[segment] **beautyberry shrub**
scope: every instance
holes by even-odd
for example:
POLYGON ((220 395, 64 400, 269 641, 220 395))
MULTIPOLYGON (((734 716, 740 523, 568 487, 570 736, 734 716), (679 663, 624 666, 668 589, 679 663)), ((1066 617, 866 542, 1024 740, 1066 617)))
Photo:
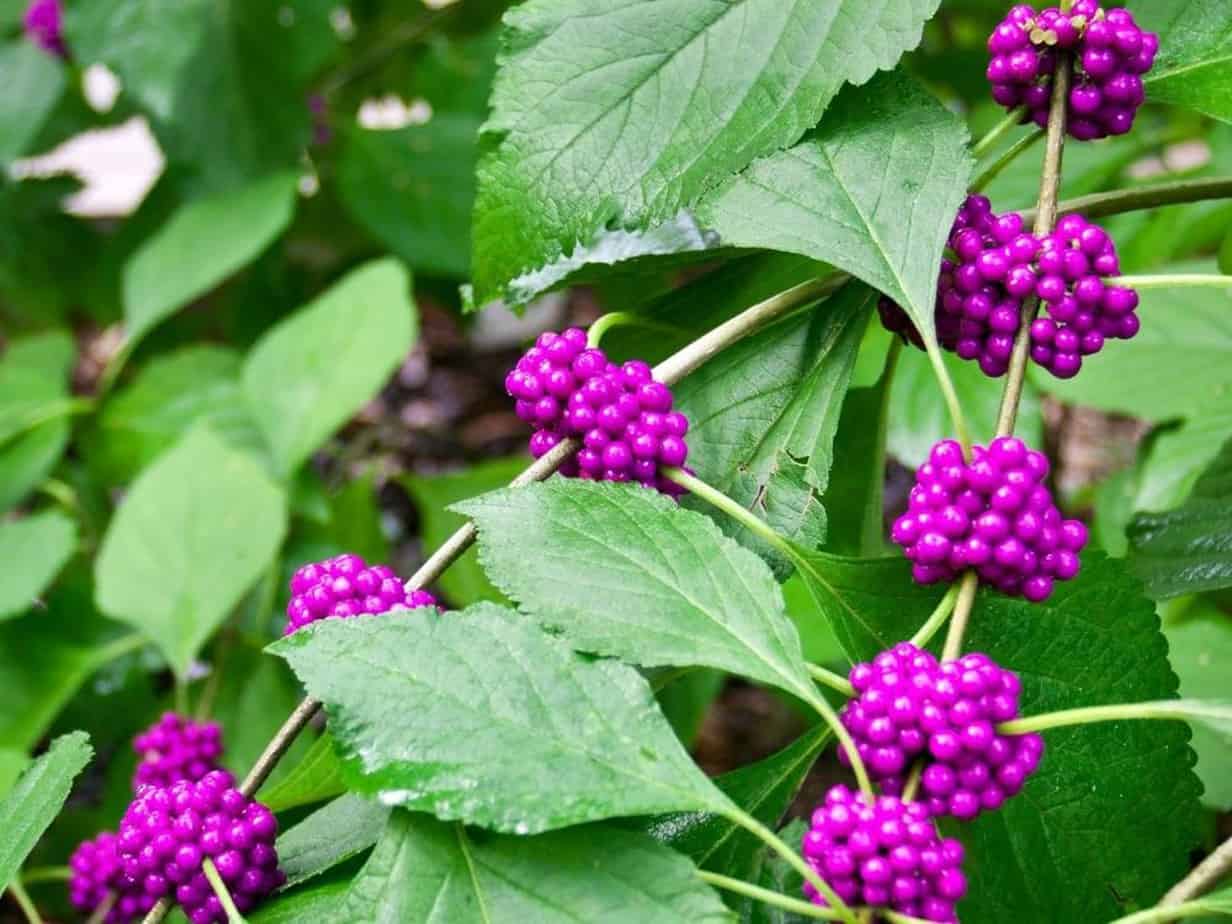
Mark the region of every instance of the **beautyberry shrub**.
POLYGON ((197 781, 212 771, 218 769, 223 750, 220 726, 214 722, 198 722, 172 712, 166 712, 149 728, 134 736, 133 747, 139 758, 133 781, 134 791, 143 785, 168 786, 181 780, 197 781))
MULTIPOLYGON (((924 804, 907 803, 893 796, 884 796, 870 802, 867 797, 840 784, 830 789, 811 817, 811 823, 802 840, 802 852, 806 860, 846 903, 888 908, 913 917, 936 922, 956 922, 955 903, 966 894, 967 884, 961 869, 964 853, 959 841, 940 838, 924 804)), ((804 894, 817 905, 828 904, 811 884, 805 883, 804 894)))
POLYGON ((1020 595, 1036 603, 1050 597, 1056 580, 1070 580, 1080 571, 1079 555, 1089 536, 1082 521, 1062 518, 1044 481, 1050 469, 1047 457, 1014 437, 1000 437, 987 447, 974 446, 970 464, 965 461, 960 444, 950 439, 934 445, 928 460, 917 470, 916 483, 909 495, 907 511, 894 522, 890 536, 913 563, 912 576, 921 585, 953 580, 966 568, 975 568, 981 581, 1011 596, 1020 595))
POLYGON ((326 618, 348 618, 365 614, 382 614, 396 608, 413 608, 438 605, 434 595, 422 590, 407 591, 403 583, 388 566, 380 565, 368 566, 361 556, 348 553, 300 567, 293 575, 290 584, 291 597, 286 610, 288 620, 284 629, 284 635, 315 621, 326 618))

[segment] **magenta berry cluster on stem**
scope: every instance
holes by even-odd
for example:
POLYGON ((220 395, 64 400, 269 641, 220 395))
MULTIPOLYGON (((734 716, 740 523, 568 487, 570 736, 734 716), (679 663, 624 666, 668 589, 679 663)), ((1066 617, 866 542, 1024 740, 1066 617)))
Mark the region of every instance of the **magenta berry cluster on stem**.
POLYGON ((276 818, 268 808, 249 798, 233 786, 233 779, 224 771, 213 771, 197 782, 181 781, 169 787, 143 786, 120 822, 117 843, 123 874, 140 887, 144 901, 155 902, 166 897, 179 904, 192 924, 218 924, 226 920, 226 913, 201 869, 205 859, 211 858, 240 912, 247 912, 286 881, 279 868, 275 840, 278 829, 276 818))
POLYGON ((286 611, 288 619, 283 634, 289 634, 307 624, 326 618, 347 618, 367 614, 381 614, 397 608, 413 608, 437 605, 436 597, 423 590, 407 591, 403 583, 388 566, 380 565, 370 566, 358 555, 348 553, 300 567, 290 581, 291 598, 286 611))
MULTIPOLYGON (((840 716, 870 774, 888 793, 901 795, 911 764, 919 756, 924 762, 921 780, 922 800, 934 817, 949 816, 968 821, 984 811, 994 811, 1018 792, 1038 766, 1045 746, 1040 734, 1006 735, 997 732, 996 725, 1019 717, 1020 682, 1014 673, 1002 668, 984 654, 970 652, 956 660, 939 663, 933 655, 906 641, 880 654, 870 663, 857 663, 848 675, 857 695, 845 705, 840 716)), ((840 750, 840 760, 847 764, 846 754, 840 750)))
POLYGON ((566 438, 580 439, 584 447, 559 469, 564 476, 616 482, 633 481, 677 497, 683 489, 660 475, 660 466, 681 467, 689 454, 685 439, 690 424, 684 414, 674 410, 671 389, 655 380, 648 364, 634 359, 621 365, 610 362, 602 350, 588 346, 586 333, 577 327, 559 333, 543 333, 504 380, 508 394, 515 399, 516 415, 536 428, 529 445, 533 457, 540 458, 566 438))
POLYGON ((1083 357, 1099 353, 1107 339, 1130 339, 1138 333, 1140 324, 1136 311, 1139 303, 1137 292, 1130 288, 1105 284, 1103 279, 1120 273, 1118 256, 1112 238, 1101 228, 1077 214, 1061 217, 1053 233, 1044 238, 1037 262, 1039 280, 1036 289, 1046 313, 1033 322, 1030 331, 1032 360, 1060 378, 1072 378, 1081 368, 1083 357))
POLYGON ((84 916, 92 915, 111 896, 111 908, 102 919, 102 924, 129 924, 147 913, 158 899, 146 893, 140 882, 125 873, 118 850, 118 836, 111 832, 102 832, 96 838, 80 843, 69 859, 70 876, 68 885, 69 899, 73 907, 84 916))
MULTIPOLYGON (((888 908, 912 917, 939 922, 957 922, 955 904, 966 894, 967 883, 961 869, 964 853, 959 841, 940 838, 924 804, 908 803, 890 795, 873 800, 840 784, 831 788, 813 814, 801 846, 804 858, 846 904, 888 908)), ((815 904, 826 906, 826 899, 806 881, 803 892, 815 904)))
POLYGON ((928 461, 917 470, 916 482, 909 495, 908 510, 894 522, 890 536, 913 564, 913 577, 921 585, 954 580, 964 569, 975 569, 981 581, 1011 596, 1020 595, 1035 603, 1050 597, 1056 580, 1070 580, 1080 571, 1079 553, 1088 541, 1087 529, 1080 520, 1063 519, 1044 482, 1050 468, 1047 458, 1015 437, 1000 437, 987 447, 974 446, 970 463, 965 461, 960 444, 953 440, 941 441, 932 448, 928 461))
POLYGON ((45 51, 62 58, 67 57, 67 49, 63 41, 62 22, 63 15, 60 0, 31 0, 24 13, 23 22, 24 31, 28 38, 45 51))
POLYGON ((214 722, 198 722, 172 712, 166 712, 152 725, 135 736, 132 745, 139 758, 133 781, 134 791, 143 785, 168 786, 181 780, 197 781, 212 771, 218 769, 223 750, 220 726, 214 722))
POLYGON ((1008 110, 1026 106, 1025 120, 1046 127, 1059 51, 1073 52, 1073 75, 1067 103, 1067 130, 1078 141, 1128 133, 1145 98, 1142 76, 1151 70, 1159 47, 1158 35, 1140 29, 1129 10, 1121 8, 1105 10, 1094 0, 1075 0, 1069 13, 1052 6, 1038 13, 1028 4, 1015 5, 987 40, 991 58, 986 72, 994 99, 1008 110))

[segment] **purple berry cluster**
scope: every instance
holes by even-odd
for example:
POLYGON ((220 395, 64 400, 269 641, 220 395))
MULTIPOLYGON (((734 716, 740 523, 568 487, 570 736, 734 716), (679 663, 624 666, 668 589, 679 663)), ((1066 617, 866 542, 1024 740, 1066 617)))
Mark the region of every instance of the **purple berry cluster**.
POLYGON ((349 553, 299 567, 290 581, 291 598, 286 609, 288 620, 283 634, 289 634, 307 624, 326 618, 348 618, 365 614, 381 614, 400 607, 411 608, 438 605, 435 596, 423 590, 408 591, 391 569, 383 565, 368 566, 360 556, 349 553))
POLYGON ((223 750, 220 725, 213 722, 196 722, 172 712, 166 712, 152 726, 136 735, 133 741, 133 748, 139 758, 133 781, 134 791, 145 785, 169 786, 181 780, 197 781, 212 771, 218 769, 223 750))
POLYGON ((934 445, 929 458, 917 471, 916 482, 909 495, 908 510, 893 523, 891 538, 913 563, 913 577, 921 585, 952 580, 966 568, 974 568, 982 581, 1011 596, 1020 595, 1035 603, 1050 597, 1056 580, 1071 580, 1080 570, 1079 554, 1088 540, 1087 528, 1078 520, 1063 520, 1044 481, 1050 468, 1046 456, 1029 448, 1018 438, 1000 437, 987 447, 973 446, 971 463, 965 462, 960 444, 949 439, 934 445))
MULTIPOLYGON (((925 804, 932 815, 970 820, 983 811, 995 811, 1010 797, 1018 793, 1040 762, 1045 744, 1038 734, 1008 736, 996 732, 996 725, 1018 717, 1020 684, 1016 674, 999 666, 984 654, 970 653, 946 663, 907 641, 879 654, 872 662, 855 664, 848 677, 858 695, 845 706, 840 716, 871 776, 881 781, 884 792, 901 794, 911 761, 920 754, 925 760, 921 783, 925 804)), ((847 763, 846 753, 840 751, 840 759, 847 763)))
POLYGON ((505 380, 507 393, 515 399, 516 415, 536 428, 530 440, 530 451, 537 459, 568 437, 580 439, 584 447, 559 470, 567 476, 615 482, 634 481, 677 497, 683 490, 659 474, 659 466, 683 466, 688 454, 685 438, 690 424, 684 414, 672 410, 673 398, 669 387, 655 380, 648 364, 634 360, 620 365, 610 362, 601 349, 588 347, 585 331, 572 327, 559 334, 545 332, 518 361, 505 380))
POLYGON ((994 99, 1009 111, 1024 105, 1028 111, 1025 119, 1046 126, 1059 50, 1073 52, 1074 70, 1067 108, 1067 132, 1080 141, 1128 133, 1145 98, 1142 76, 1152 68, 1159 46, 1158 36, 1140 29, 1129 10, 1118 8, 1105 11, 1096 0, 1075 0, 1069 13, 1052 6, 1038 13, 1028 4, 1015 5, 987 40, 991 58, 986 72, 994 99))
POLYGON ((1067 215, 1060 219, 1054 233, 1044 238, 1037 261, 1039 280, 1036 288, 1046 314, 1036 319, 1030 329, 1032 360, 1060 378, 1071 378, 1080 370, 1083 357, 1097 353, 1108 339, 1130 339, 1137 334, 1140 324, 1136 311, 1139 303, 1137 292, 1131 288, 1105 285, 1102 278, 1118 275, 1120 270, 1115 244, 1104 229, 1078 215, 1067 215))
MULTIPOLYGON (((811 816, 811 825, 802 840, 802 853, 807 861, 845 903, 889 908, 912 917, 939 922, 957 922, 955 905, 967 892, 967 882, 961 870, 964 852, 959 841, 939 837, 925 805, 904 802, 894 796, 883 796, 870 803, 867 797, 840 784, 831 788, 811 816)), ((804 894, 817 905, 827 905, 825 898, 806 882, 804 894)))
POLYGON ((246 912, 286 881, 279 868, 275 842, 278 826, 272 811, 233 788, 233 779, 224 771, 213 771, 197 782, 182 780, 169 787, 144 786, 123 816, 117 840, 122 872, 139 886, 146 901, 170 897, 182 907, 191 924, 215 924, 226 920, 225 912, 201 870, 204 859, 211 858, 241 912, 246 912))
POLYGON ((80 844, 70 858, 69 898, 72 906, 84 916, 90 915, 112 895, 113 903, 109 911, 102 920, 103 924, 128 924, 145 915, 156 904, 157 898, 146 893, 140 882, 127 875, 120 860, 117 834, 105 832, 80 844))
POLYGON ((31 0, 25 11, 23 22, 24 30, 27 37, 42 49, 61 58, 67 58, 67 49, 63 41, 62 24, 62 12, 60 0, 31 0))

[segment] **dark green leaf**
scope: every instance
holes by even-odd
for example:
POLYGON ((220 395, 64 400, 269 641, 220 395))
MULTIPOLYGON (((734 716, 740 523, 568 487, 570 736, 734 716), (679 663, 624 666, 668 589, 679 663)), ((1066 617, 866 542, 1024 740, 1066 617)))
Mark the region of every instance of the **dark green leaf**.
POLYGON ((404 269, 392 259, 367 263, 346 276, 322 295, 268 332, 253 348, 245 363, 241 380, 250 410, 264 433, 281 475, 287 476, 372 396, 411 348, 418 328, 417 314, 409 292, 410 281, 404 269))
MULTIPOLYGON (((762 887, 789 896, 800 896, 802 891, 802 876, 777 854, 767 854, 762 864, 757 883, 762 887)), ((741 904, 741 924, 808 924, 810 919, 791 911, 752 899, 744 899, 741 904)), ((785 843, 794 846, 801 843, 807 827, 803 820, 797 819, 778 833, 785 843)))
POLYGON ((160 647, 177 674, 184 677, 197 651, 266 568, 282 540, 286 523, 286 503, 282 492, 249 455, 229 447, 207 429, 197 427, 137 478, 106 532, 95 567, 97 605, 108 615, 136 626, 160 647))
POLYGON ((1153 70, 1144 77, 1148 99, 1152 101, 1170 103, 1186 107, 1227 122, 1232 122, 1232 34, 1232 8, 1219 0, 1155 0, 1134 11, 1142 28, 1159 32, 1160 50, 1153 70))
POLYGON ((123 286, 124 313, 129 341, 137 341, 164 318, 210 290, 257 257, 288 226, 294 211, 297 177, 291 173, 280 173, 260 179, 243 187, 194 200, 179 208, 131 257, 125 267, 123 286))
POLYGON ((54 56, 37 47, 32 40, 21 37, 0 45, 0 73, 5 74, 5 91, 0 97, 0 166, 4 166, 27 151, 65 88, 65 66, 54 56))
POLYGON ((345 881, 325 883, 308 888, 295 890, 287 894, 279 894, 247 916, 249 924, 317 924, 321 922, 342 920, 338 915, 349 888, 349 883, 345 881))
POLYGON ((463 612, 440 614, 428 609, 391 614, 379 620, 324 620, 276 642, 271 651, 287 659, 311 694, 325 703, 348 782, 357 791, 380 795, 383 803, 427 810, 441 818, 526 834, 605 818, 677 810, 724 811, 730 804, 691 762, 660 713, 643 678, 631 668, 613 661, 589 661, 541 632, 524 617, 491 604, 479 604, 463 612))
POLYGON ((1232 586, 1232 440, 1230 440, 1195 484, 1189 500, 1176 510, 1159 514, 1140 514, 1131 521, 1128 531, 1134 570, 1146 582, 1149 593, 1155 600, 1232 586))
MULTIPOLYGON (((826 534, 826 514, 822 504, 834 459, 833 441, 857 348, 878 295, 866 286, 852 283, 811 312, 779 322, 722 352, 675 387, 679 407, 690 417, 690 462, 698 476, 768 522, 776 531, 811 546, 819 544, 826 534)), ((745 529, 728 525, 747 540, 745 529)))
POLYGON ((870 4, 846 0, 754 0, 615 3, 611 0, 534 0, 506 15, 505 56, 492 93, 493 116, 484 128, 489 149, 480 164, 475 233, 475 283, 480 303, 500 295, 508 282, 591 243, 610 225, 635 230, 670 220, 715 181, 794 141, 813 126, 844 82, 863 83, 919 41, 922 24, 936 8, 935 0, 870 4))
POLYGON ((679 508, 673 500, 639 487, 553 478, 547 482, 496 492, 454 507, 474 519, 480 531, 480 557, 491 580, 546 627, 559 632, 577 649, 616 657, 645 666, 709 666, 740 674, 807 698, 817 695, 804 665, 798 635, 784 611, 781 591, 768 568, 754 555, 723 535, 708 517, 679 508))
POLYGON ((4 563, 0 578, 0 619, 20 614, 32 606, 71 556, 76 545, 76 527, 71 519, 55 511, 47 511, 16 520, 0 521, 0 562, 4 563))
POLYGON ((7 887, 32 849, 59 812, 67 798, 74 779, 90 760, 93 752, 85 732, 74 732, 53 741, 49 750, 24 772, 12 790, 0 804, 0 829, 5 835, 0 841, 0 886, 7 887))
POLYGON ((1161 511, 1176 507, 1187 497, 1200 475, 1215 459, 1222 445, 1232 433, 1232 403, 1222 396, 1216 396, 1214 401, 1204 405, 1178 427, 1161 433, 1150 443, 1136 476, 1135 493, 1132 501, 1134 510, 1161 511))
POLYGON ((11 343, 0 361, 0 445, 38 423, 64 416, 68 397, 67 377, 75 352, 71 336, 66 331, 54 330, 46 333, 18 339, 11 343))
POLYGON ((301 760, 279 781, 261 790, 260 797, 262 802, 275 812, 323 801, 342 794, 345 790, 340 762, 335 754, 332 736, 326 731, 314 742, 301 760))
POLYGON ((636 921, 640 924, 716 924, 733 920, 715 893, 697 877, 690 862, 641 834, 610 827, 592 827, 541 835, 533 838, 503 836, 473 840, 460 825, 445 824, 426 816, 397 811, 364 870, 354 880, 339 919, 383 924, 416 921, 498 924, 600 924, 636 921))
POLYGON ((693 747, 709 709, 721 692, 726 679, 725 672, 708 669, 690 669, 657 690, 656 696, 661 709, 677 736, 687 748, 693 747))
POLYGON ((50 473, 63 454, 70 437, 70 426, 67 418, 59 418, 37 425, 0 447, 0 513, 23 501, 28 493, 50 473))
POLYGON ((279 857, 279 865, 288 878, 288 885, 293 886, 327 870, 374 845, 385 827, 390 813, 390 808, 348 793, 320 808, 279 837, 276 845, 279 857))
POLYGON ((698 208, 702 224, 717 230, 726 245, 766 248, 802 254, 843 269, 899 302, 926 336, 933 337, 933 311, 941 254, 955 214, 964 197, 973 164, 967 150, 968 135, 961 121, 911 80, 897 73, 878 76, 865 87, 844 90, 816 130, 794 147, 762 159, 709 195, 698 208))

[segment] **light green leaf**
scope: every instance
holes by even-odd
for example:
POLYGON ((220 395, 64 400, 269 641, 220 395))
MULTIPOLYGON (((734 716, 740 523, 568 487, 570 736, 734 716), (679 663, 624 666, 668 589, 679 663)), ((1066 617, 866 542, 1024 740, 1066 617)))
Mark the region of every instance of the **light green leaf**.
POLYGON ((0 562, 4 562, 0 577, 0 620, 26 611, 45 590, 71 556, 76 546, 76 525, 71 519, 55 511, 47 511, 16 520, 0 521, 0 562))
POLYGON ((0 73, 5 74, 5 91, 0 97, 0 166, 4 166, 26 152, 61 95, 66 84, 64 65, 54 56, 37 47, 31 40, 22 37, 0 44, 0 73))
POLYGON ((295 890, 289 893, 279 893, 247 916, 249 924, 320 924, 320 922, 341 920, 338 915, 349 888, 348 881, 331 881, 309 888, 295 890))
POLYGON ((794 141, 814 125, 844 82, 863 83, 919 41, 923 24, 936 8, 937 0, 734 0, 669 0, 616 3, 612 0, 533 0, 506 14, 505 55, 492 92, 493 115, 484 128, 488 149, 480 164, 475 229, 475 283, 479 303, 500 295, 507 282, 589 244, 608 227, 643 228, 673 218, 717 180, 794 141))
POLYGON ((159 646, 176 672, 184 677, 198 650, 269 564, 281 542, 286 526, 286 504, 283 494, 251 456, 230 448, 206 428, 194 429, 138 477, 108 528, 95 566, 98 607, 112 617, 133 624, 159 646))
POLYGON ((305 881, 368 849, 376 843, 386 825, 390 812, 389 808, 352 794, 346 794, 322 807, 281 835, 276 844, 280 867, 287 876, 289 887, 305 881))
POLYGON ((134 343, 166 317, 213 288, 257 257, 288 226, 294 211, 297 177, 292 173, 278 173, 242 187, 188 202, 177 210, 130 258, 124 269, 123 286, 124 314, 129 340, 134 343))
POLYGON ((707 196, 698 208, 701 223, 717 231, 726 245, 765 248, 802 254, 843 269, 899 302, 926 336, 932 337, 936 285, 943 248, 972 171, 967 132, 961 121, 909 78, 896 73, 876 76, 866 87, 845 89, 817 128, 793 147, 758 161, 707 196))
MULTIPOLYGON (((453 504, 505 486, 529 464, 525 455, 480 462, 459 472, 428 476, 409 474, 399 479, 417 506, 421 521, 421 530, 425 548, 438 548, 455 530, 466 522, 466 518, 447 509, 453 504)), ((477 550, 471 548, 437 580, 448 599, 457 606, 464 606, 483 599, 501 602, 505 599, 486 577, 479 563, 477 550)))
POLYGON ((1153 69, 1144 78, 1148 100, 1183 106, 1227 122, 1232 122, 1232 8, 1220 0, 1156 0, 1133 11, 1142 28, 1160 33, 1160 51, 1153 69))
POLYGON ((1162 433, 1154 440, 1141 463, 1141 470, 1137 475, 1136 493, 1132 501, 1134 510, 1159 511, 1170 509, 1181 503, 1191 490, 1203 471, 1214 461, 1222 445, 1232 434, 1232 401, 1218 396, 1215 401, 1198 409, 1176 429, 1162 433))
POLYGON ((453 508, 473 518, 480 531, 480 557, 491 580, 544 626, 563 635, 578 650, 619 657, 642 666, 707 666, 741 674, 808 699, 817 695, 803 662, 798 635, 784 611, 781 591, 768 568, 754 555, 723 535, 708 517, 679 508, 674 501, 639 486, 557 479, 486 495, 453 508))
POLYGON ((475 187, 474 171, 478 153, 479 114, 436 114, 429 122, 394 131, 354 128, 348 132, 338 166, 339 195, 342 203, 360 224, 416 271, 463 278, 468 272, 470 256, 470 229, 475 187))
POLYGON ((0 803, 0 830, 5 833, 0 842, 0 886, 7 888, 27 856, 59 812, 68 796, 73 781, 90 760, 93 752, 87 734, 79 731, 57 738, 46 753, 35 761, 22 775, 11 792, 0 803))
POLYGON ((618 661, 589 661, 543 633, 524 617, 491 604, 479 604, 461 613, 438 614, 430 609, 392 613, 378 620, 324 620, 278 641, 270 650, 287 659, 313 696, 324 701, 349 784, 354 791, 379 795, 383 803, 427 810, 441 818, 524 834, 612 817, 692 809, 723 811, 731 806, 688 758, 661 714, 643 677, 618 661))
POLYGON ((729 924, 733 919, 715 893, 695 875, 691 862, 638 833, 598 826, 546 834, 531 838, 503 836, 474 841, 460 825, 445 824, 427 816, 397 811, 364 870, 354 880, 338 919, 386 924, 417 921, 445 924, 576 924, 615 924, 636 921, 640 924, 729 924))
POLYGON ((211 430, 236 447, 260 449, 262 443, 239 388, 240 356, 232 350, 210 345, 195 345, 155 359, 140 371, 132 383, 108 400, 99 419, 98 441, 90 458, 111 481, 126 482, 199 422, 207 422, 211 430))
POLYGON ((0 447, 0 513, 23 501, 31 490, 48 476, 62 456, 68 444, 71 429, 67 418, 57 418, 36 426, 0 447))
POLYGON ((31 761, 24 751, 6 748, 0 748, 0 800, 7 796, 21 774, 29 765, 31 761))
MULTIPOLYGON (((826 512, 822 505, 834 460, 833 443, 855 355, 878 293, 854 282, 812 311, 774 324, 720 353, 675 387, 678 405, 690 418, 690 462, 698 476, 759 516, 780 533, 816 546, 826 534, 826 512)), ((765 545, 728 521, 724 525, 758 548, 765 545)))
POLYGON ((250 410, 264 434, 281 474, 286 477, 378 390, 411 348, 418 328, 417 313, 409 293, 410 281, 403 267, 389 259, 366 264, 348 274, 322 295, 271 330, 254 346, 245 363, 241 379, 250 410))
POLYGON ((314 741, 306 754, 282 779, 260 791, 260 800, 272 810, 279 811, 311 804, 340 795, 346 788, 342 776, 341 765, 335 754, 332 736, 327 731, 314 741))
POLYGON ((47 333, 20 338, 12 342, 0 360, 0 444, 41 422, 63 417, 67 410, 68 386, 67 376, 75 354, 72 336, 63 330, 54 330, 47 333))
MULTIPOLYGON (((1227 361, 1232 351, 1232 289, 1202 288, 1162 288, 1142 291, 1139 312, 1143 327, 1132 340, 1111 342, 1101 353, 1085 361, 1081 374, 1069 380, 1059 380, 1041 371, 1032 371, 1032 379, 1041 390, 1067 402, 1158 421, 1191 416, 1214 401, 1228 401, 1232 391, 1232 364, 1227 361)), ((1168 268, 1168 272, 1215 272, 1213 261, 1168 268)))
POLYGON ((1146 582, 1148 593, 1156 600, 1232 586, 1232 440, 1228 440, 1209 467, 1197 481, 1189 499, 1176 510, 1159 514, 1140 514, 1131 521, 1128 531, 1133 569, 1146 582))

